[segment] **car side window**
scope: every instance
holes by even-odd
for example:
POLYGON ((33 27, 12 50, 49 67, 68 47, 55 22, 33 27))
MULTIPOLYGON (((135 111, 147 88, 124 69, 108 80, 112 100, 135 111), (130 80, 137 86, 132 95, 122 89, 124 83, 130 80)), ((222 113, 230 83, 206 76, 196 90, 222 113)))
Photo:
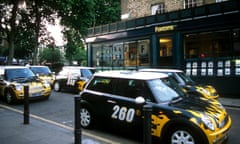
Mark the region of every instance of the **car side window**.
POLYGON ((134 98, 138 97, 139 96, 148 97, 149 95, 148 90, 144 82, 145 81, 137 80, 127 79, 123 79, 118 81, 119 82, 117 87, 116 88, 115 94, 120 95, 125 97, 134 98))
POLYGON ((110 93, 111 95, 112 91, 112 82, 113 80, 109 78, 105 78, 95 77, 88 86, 87 89, 97 91, 106 93, 110 93))

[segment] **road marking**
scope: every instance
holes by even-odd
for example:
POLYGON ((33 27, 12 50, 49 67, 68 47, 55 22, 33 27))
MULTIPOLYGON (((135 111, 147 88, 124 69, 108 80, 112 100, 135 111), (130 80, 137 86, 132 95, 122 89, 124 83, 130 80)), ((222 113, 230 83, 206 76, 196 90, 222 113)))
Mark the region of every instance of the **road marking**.
MULTIPOLYGON (((70 127, 54 121, 46 119, 42 117, 36 115, 30 114, 29 116, 31 117, 42 121, 45 122, 61 127, 65 129, 67 129, 71 131, 74 131, 74 128, 70 127)), ((86 136, 91 137, 95 139, 106 143, 115 144, 120 144, 119 142, 111 141, 111 140, 100 137, 87 132, 82 131, 82 134, 86 136)), ((0 104, 0 107, 22 114, 25 112, 22 111, 17 109, 4 105, 0 104)))

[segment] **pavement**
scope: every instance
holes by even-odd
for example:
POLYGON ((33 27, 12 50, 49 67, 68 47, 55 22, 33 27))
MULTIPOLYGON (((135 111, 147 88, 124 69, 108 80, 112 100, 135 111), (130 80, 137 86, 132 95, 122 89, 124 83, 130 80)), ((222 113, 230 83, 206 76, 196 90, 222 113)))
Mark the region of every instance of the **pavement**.
MULTIPOLYGON (((0 104, 0 143, 3 144, 17 144, 15 143, 22 144, 118 144, 121 142, 116 142, 83 132, 83 130, 79 141, 76 141, 74 134, 74 129, 71 127, 65 126, 61 124, 30 114, 29 124, 24 124, 23 112, 19 110, 10 107, 2 104, 0 104)), ((240 108, 240 99, 232 98, 219 98, 219 100, 223 105, 227 107, 231 107, 240 108)))
POLYGON ((24 121, 24 115, 22 111, 18 110, 2 104, 0 104, 0 144, 56 144, 120 144, 120 143, 106 139, 81 131, 81 136, 79 141, 76 141, 74 134, 74 128, 66 126, 62 124, 49 120, 30 114, 29 121, 26 125, 25 123, 28 121, 24 121))

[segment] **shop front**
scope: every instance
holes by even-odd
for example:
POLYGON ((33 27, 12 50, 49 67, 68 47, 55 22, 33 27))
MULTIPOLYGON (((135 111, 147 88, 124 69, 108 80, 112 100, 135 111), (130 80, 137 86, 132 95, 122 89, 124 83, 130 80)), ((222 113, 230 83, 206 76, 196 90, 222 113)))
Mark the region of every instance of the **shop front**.
POLYGON ((207 5, 192 9, 188 9, 164 14, 151 16, 127 21, 123 21, 107 25, 90 28, 87 40, 88 54, 88 65, 95 67, 100 70, 119 69, 136 69, 144 67, 152 67, 179 68, 185 70, 186 73, 194 79, 202 83, 206 83, 214 85, 219 92, 227 96, 237 96, 240 92, 237 87, 240 80, 240 39, 239 34, 240 28, 239 17, 240 19, 239 1, 232 0, 222 3, 207 5))

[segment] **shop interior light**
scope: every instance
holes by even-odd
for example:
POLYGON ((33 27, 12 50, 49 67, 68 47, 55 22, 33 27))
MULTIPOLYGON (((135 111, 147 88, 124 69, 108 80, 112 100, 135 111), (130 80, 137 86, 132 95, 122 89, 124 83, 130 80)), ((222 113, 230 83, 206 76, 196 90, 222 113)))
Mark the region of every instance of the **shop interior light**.
POLYGON ((160 38, 160 43, 166 43, 172 41, 168 38, 160 38))

